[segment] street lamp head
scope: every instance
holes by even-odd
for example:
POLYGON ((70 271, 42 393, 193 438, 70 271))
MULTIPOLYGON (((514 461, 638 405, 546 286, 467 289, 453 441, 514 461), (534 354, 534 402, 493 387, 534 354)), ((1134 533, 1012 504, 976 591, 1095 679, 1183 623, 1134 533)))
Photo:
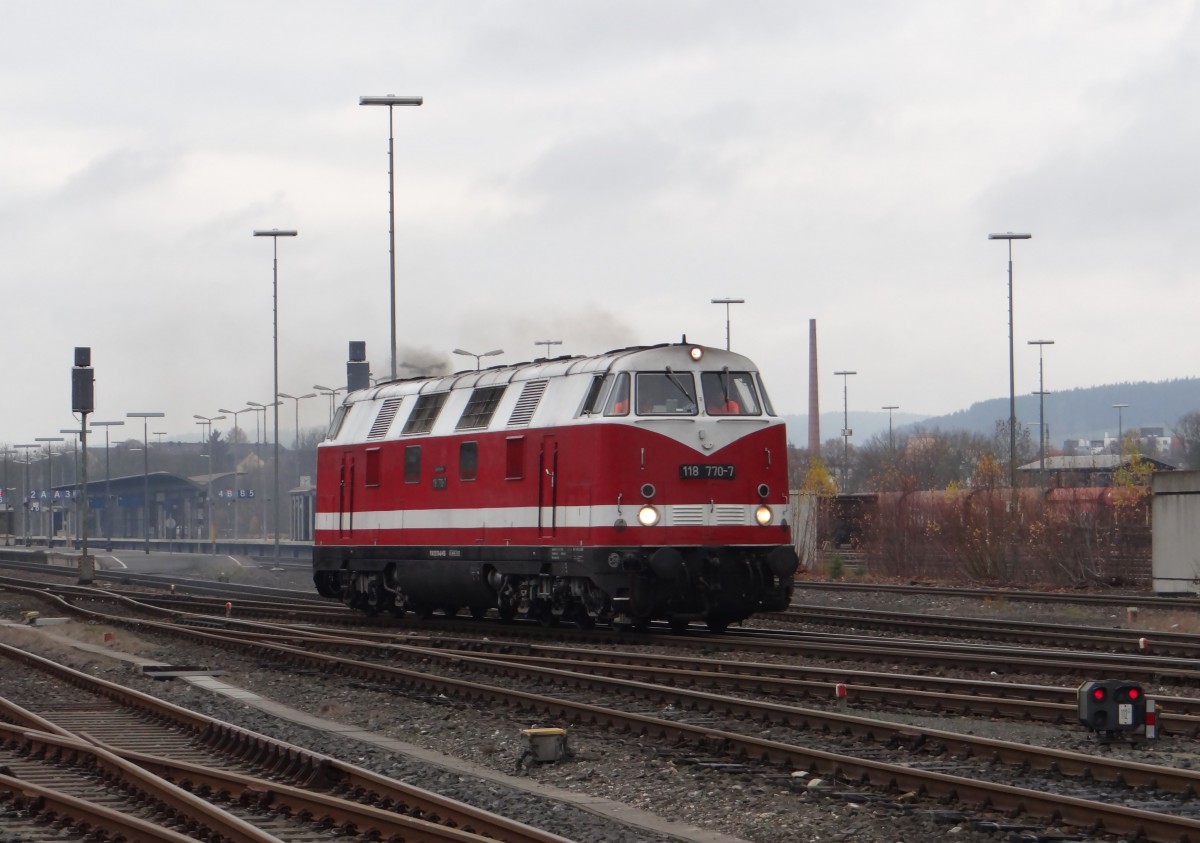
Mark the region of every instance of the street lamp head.
POLYGON ((1120 410, 1129 407, 1130 405, 1126 403, 1119 403, 1117 404, 1113 404, 1112 407, 1120 410))
POLYGON ((842 376, 855 375, 858 373, 855 371, 836 371, 834 376, 842 376))
POLYGON ((1015 233, 1009 232, 1007 233, 995 233, 987 235, 989 240, 1020 240, 1031 239, 1032 235, 1028 233, 1015 233))
POLYGON ((130 412, 126 414, 127 418, 141 418, 145 419, 152 418, 160 418, 165 416, 165 412, 130 412))
POLYGON ((253 230, 253 236, 258 237, 268 236, 271 237, 293 237, 298 236, 298 230, 286 230, 273 229, 269 230, 253 230))
POLYGON ((1053 340, 1031 340, 1026 342, 1029 344, 1034 345, 1042 346, 1052 344, 1056 342, 1053 340))
POLYGON ((713 298, 710 303, 721 304, 738 304, 745 303, 745 300, 740 298, 713 298))
POLYGON ((891 411, 897 409, 899 409, 899 405, 886 405, 882 407, 882 409, 891 411))
POLYGON ((360 106, 419 106, 423 104, 423 97, 419 96, 415 97, 403 97, 389 95, 385 96, 360 96, 359 102, 360 106))
POLYGON ((313 385, 312 388, 326 393, 334 393, 342 391, 342 388, 332 388, 327 386, 319 385, 313 385))

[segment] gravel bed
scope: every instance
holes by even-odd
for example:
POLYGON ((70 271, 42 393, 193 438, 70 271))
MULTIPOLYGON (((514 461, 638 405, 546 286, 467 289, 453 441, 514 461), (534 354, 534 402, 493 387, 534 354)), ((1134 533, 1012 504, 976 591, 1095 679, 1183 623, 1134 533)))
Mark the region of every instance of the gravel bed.
MULTIPOLYGON (((738 767, 706 766, 713 759, 672 757, 634 736, 611 734, 572 724, 532 723, 505 709, 477 709, 454 700, 425 698, 285 672, 275 666, 202 647, 117 632, 119 649, 172 663, 208 664, 226 671, 223 679, 323 717, 365 727, 401 740, 511 774, 524 743, 519 730, 535 725, 567 725, 574 757, 560 764, 535 766, 526 773, 532 780, 642 808, 661 816, 760 843, 791 841, 919 841, 943 835, 966 842, 1045 839, 1059 830, 1012 825, 995 829, 978 828, 954 810, 896 794, 878 794, 829 784, 805 773, 748 772, 738 767)), ((663 837, 597 820, 589 813, 320 732, 313 732, 179 683, 157 683, 134 676, 125 665, 77 653, 70 660, 93 673, 142 689, 224 720, 370 768, 581 841, 663 841, 663 837)), ((979 601, 857 592, 852 595, 813 589, 803 593, 800 602, 944 614, 982 615, 979 601)), ((1059 739, 1078 747, 1080 732, 1037 724, 971 719, 959 728, 1008 740, 1055 745, 1059 739)), ((22 609, 39 608, 0 592, 0 616, 14 620, 22 609)), ((895 714, 893 718, 950 730, 957 718, 895 714)), ((1078 623, 1097 625, 1090 615, 1119 612, 1058 606, 1078 623)), ((298 587, 286 575, 265 573, 261 576, 282 587, 298 587)), ((1025 607, 1007 604, 1001 617, 1031 617, 1025 607)), ((99 637, 96 628, 78 627, 75 635, 99 637)), ((1057 840, 1091 840, 1088 836, 1063 833, 1057 840)), ((3 640, 28 639, 19 632, 3 632, 3 640)), ((14 692, 0 673, 0 695, 14 692)), ((1030 604, 1044 620, 1048 605, 1030 604)))

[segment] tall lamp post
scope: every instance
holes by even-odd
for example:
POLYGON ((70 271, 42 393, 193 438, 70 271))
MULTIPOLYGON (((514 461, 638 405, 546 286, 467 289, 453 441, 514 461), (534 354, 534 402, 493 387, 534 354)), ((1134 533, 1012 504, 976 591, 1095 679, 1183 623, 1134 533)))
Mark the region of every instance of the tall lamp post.
POLYGON ((496 349, 478 354, 457 348, 452 350, 454 354, 472 357, 476 358, 476 371, 479 371, 481 367, 481 357, 495 356, 504 353, 502 349, 496 349))
MULTIPOLYGON (((253 236, 271 236, 273 244, 273 354, 274 367, 273 394, 278 394, 279 379, 278 364, 278 265, 277 250, 279 237, 295 237, 299 233, 295 230, 254 230, 253 236)), ((274 404, 274 488, 271 495, 274 503, 274 559, 277 564, 280 558, 279 509, 279 424, 278 400, 274 404)))
POLYGON ((839 491, 845 494, 847 483, 848 449, 848 440, 853 433, 848 424, 848 376, 857 375, 856 371, 845 370, 834 372, 835 376, 842 376, 844 381, 844 425, 842 430, 842 434, 844 441, 844 454, 841 472, 842 480, 842 487, 839 491))
POLYGON ((231 451, 234 456, 234 485, 233 508, 234 521, 233 528, 233 537, 235 541, 239 538, 239 529, 238 504, 240 493, 240 477, 241 473, 236 456, 236 447, 240 440, 238 415, 245 412, 254 412, 257 408, 248 406, 240 410, 218 409, 221 414, 233 415, 234 421, 234 431, 231 451))
POLYGON ((1014 351, 1013 310, 1013 276, 1012 241, 1031 239, 1032 235, 1028 233, 996 233, 987 235, 989 240, 1007 240, 1008 256, 1008 324, 1010 407, 1009 427, 1010 437, 1010 509, 1012 516, 1016 517, 1017 485, 1016 460, 1016 431, 1014 351))
POLYGON ((1043 474, 1044 483, 1046 440, 1046 432, 1044 418, 1044 397, 1047 393, 1044 389, 1044 365, 1043 354, 1044 346, 1054 344, 1054 340, 1030 340, 1028 344, 1038 346, 1039 356, 1039 410, 1039 450, 1040 454, 1039 461, 1040 470, 1043 474))
POLYGON ((549 359, 551 346, 562 345, 562 340, 538 340, 534 342, 535 346, 543 345, 546 346, 546 350, 545 357, 549 359))
POLYGON ((345 389, 341 388, 332 388, 320 385, 315 385, 311 388, 318 391, 319 394, 328 396, 330 405, 329 412, 329 424, 333 424, 332 423, 335 408, 336 396, 345 389))
POLYGON ((423 104, 423 97, 401 97, 389 95, 385 96, 361 96, 359 100, 360 106, 388 106, 389 135, 388 140, 389 210, 390 307, 391 377, 393 381, 397 379, 397 355, 395 240, 394 159, 393 106, 419 106, 423 104))
POLYGON ((886 405, 881 408, 888 411, 889 419, 889 449, 894 451, 893 424, 893 418, 892 413, 895 409, 899 409, 899 405, 886 405))
POLYGON ((125 421, 93 421, 89 424, 93 427, 103 427, 105 434, 105 479, 104 504, 101 516, 103 524, 102 524, 105 536, 107 549, 111 551, 111 518, 109 510, 110 500, 110 461, 109 428, 113 426, 123 426, 125 421))
POLYGON ((277 397, 289 399, 294 401, 295 414, 294 417, 295 428, 294 449, 298 454, 300 443, 298 413, 298 406, 300 401, 308 398, 317 397, 317 393, 310 393, 303 395, 295 396, 285 393, 278 393, 277 397))
POLYGON ((132 412, 126 414, 127 418, 141 418, 144 424, 143 447, 144 471, 143 498, 143 516, 144 552, 149 555, 150 549, 150 515, 151 511, 148 478, 148 418, 161 418, 165 416, 165 412, 132 412))
POLYGON ((212 494, 213 459, 214 443, 212 437, 212 426, 214 421, 226 419, 225 415, 219 415, 215 417, 208 417, 194 413, 194 418, 199 420, 197 423, 203 426, 204 438, 208 451, 208 470, 206 500, 206 524, 212 546, 212 555, 216 555, 216 533, 213 522, 212 494))
POLYGON ((51 548, 53 544, 53 534, 54 530, 53 519, 53 504, 52 443, 65 441, 63 437, 34 437, 35 442, 45 442, 48 456, 47 483, 46 489, 49 495, 48 517, 47 522, 47 548, 51 548))
POLYGON ((730 332, 731 326, 730 305, 745 303, 745 300, 740 298, 712 298, 711 303, 725 305, 726 313, 726 349, 730 350, 731 346, 730 342, 731 338, 730 332))
POLYGON ((1128 408, 1130 404, 1124 403, 1112 404, 1113 408, 1118 410, 1118 439, 1120 454, 1123 458, 1124 452, 1123 429, 1123 409, 1128 408))
POLYGON ((30 470, 32 462, 30 451, 40 449, 40 445, 35 443, 29 444, 15 444, 15 448, 25 450, 24 462, 25 466, 25 473, 23 495, 22 530, 23 544, 29 547, 29 518, 31 485, 30 470))

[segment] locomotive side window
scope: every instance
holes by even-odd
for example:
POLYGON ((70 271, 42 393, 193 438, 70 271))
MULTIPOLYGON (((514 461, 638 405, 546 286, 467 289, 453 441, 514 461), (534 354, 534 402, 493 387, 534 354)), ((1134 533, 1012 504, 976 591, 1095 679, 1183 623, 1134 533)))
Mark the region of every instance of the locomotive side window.
POLYGON ((723 370, 703 372, 701 376, 706 412, 710 415, 760 415, 761 412, 753 378, 749 372, 732 372, 723 370))
POLYGON ((459 479, 465 481, 472 481, 477 478, 478 466, 478 443, 474 441, 468 441, 460 443, 459 464, 459 479))
POLYGON ((365 453, 364 480, 364 485, 368 487, 379 487, 381 478, 381 449, 377 447, 373 448, 368 448, 365 453))
POLYGON ((509 480, 523 479, 525 437, 520 436, 506 438, 505 478, 509 480))
POLYGON ((420 482, 421 474, 421 445, 411 445, 405 447, 404 460, 404 482, 407 484, 415 484, 420 482))
POLYGON ((766 413, 771 416, 776 416, 773 406, 766 391, 760 375, 756 374, 756 378, 766 413))
POLYGON ((604 413, 607 416, 624 416, 629 414, 629 408, 630 379, 628 372, 621 372, 617 376, 609 397, 604 413))
POLYGON ((474 389, 466 407, 456 426, 456 430, 466 430, 483 428, 487 427, 507 387, 505 384, 500 386, 483 387, 474 389))
POLYGON ((349 411, 349 407, 345 405, 341 405, 337 409, 326 436, 327 441, 336 439, 346 418, 349 411))
POLYGON ((693 375, 689 372, 673 372, 668 369, 666 372, 638 372, 636 382, 638 415, 697 415, 696 389, 693 375))
POLYGON ((438 415, 448 396, 447 392, 422 395, 418 398, 413 410, 404 427, 402 433, 406 435, 427 433, 431 431, 438 415))
POLYGON ((614 375, 595 374, 592 380, 587 394, 580 410, 580 415, 592 415, 599 412, 603 404, 603 397, 605 393, 605 389, 614 379, 614 375))

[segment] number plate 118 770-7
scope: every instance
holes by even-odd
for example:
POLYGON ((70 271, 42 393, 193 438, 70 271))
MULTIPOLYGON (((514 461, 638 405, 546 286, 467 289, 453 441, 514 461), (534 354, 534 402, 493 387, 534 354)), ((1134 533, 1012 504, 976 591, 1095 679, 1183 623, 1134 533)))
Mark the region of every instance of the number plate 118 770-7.
POLYGON ((731 480, 735 478, 735 466, 731 464, 691 464, 680 464, 679 475, 681 479, 724 479, 731 480))

